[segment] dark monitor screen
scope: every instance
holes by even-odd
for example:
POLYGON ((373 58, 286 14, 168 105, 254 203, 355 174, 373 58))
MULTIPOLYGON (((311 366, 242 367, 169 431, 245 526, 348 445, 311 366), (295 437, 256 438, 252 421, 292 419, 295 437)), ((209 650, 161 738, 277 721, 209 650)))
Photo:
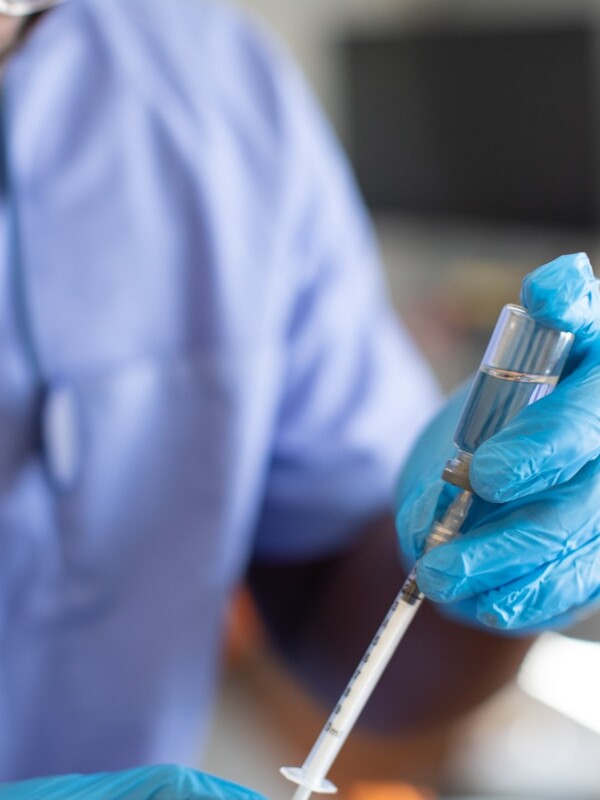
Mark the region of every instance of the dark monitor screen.
POLYGON ((599 147, 595 121, 596 87, 593 32, 581 25, 566 28, 493 30, 416 30, 348 38, 343 47, 349 117, 349 148, 365 198, 373 209, 553 225, 560 227, 588 227, 597 225, 596 155, 599 147))

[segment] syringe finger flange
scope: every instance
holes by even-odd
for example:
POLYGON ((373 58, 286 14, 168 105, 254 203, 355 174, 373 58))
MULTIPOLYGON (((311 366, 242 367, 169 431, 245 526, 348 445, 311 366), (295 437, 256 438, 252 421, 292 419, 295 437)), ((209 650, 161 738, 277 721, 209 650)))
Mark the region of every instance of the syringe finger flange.
POLYGON ((302 767, 281 767, 280 771, 283 776, 290 781, 309 790, 311 793, 328 794, 333 794, 337 793, 337 786, 326 778, 311 778, 309 772, 302 767))

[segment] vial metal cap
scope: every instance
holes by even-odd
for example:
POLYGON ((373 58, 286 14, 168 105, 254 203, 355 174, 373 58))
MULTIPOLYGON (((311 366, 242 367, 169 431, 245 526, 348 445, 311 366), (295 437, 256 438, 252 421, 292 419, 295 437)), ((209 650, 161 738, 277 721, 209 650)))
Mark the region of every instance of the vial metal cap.
POLYGON ((471 454, 462 450, 458 450, 455 455, 446 462, 442 475, 443 480, 464 490, 472 492, 473 490, 470 482, 469 473, 470 465, 472 458, 471 454))

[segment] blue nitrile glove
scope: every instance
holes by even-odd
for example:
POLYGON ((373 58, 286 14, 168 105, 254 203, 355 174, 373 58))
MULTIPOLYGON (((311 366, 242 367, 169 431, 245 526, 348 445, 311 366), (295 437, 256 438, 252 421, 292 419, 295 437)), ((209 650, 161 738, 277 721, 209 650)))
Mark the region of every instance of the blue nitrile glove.
MULTIPOLYGON (((556 627, 573 622, 597 609, 600 604, 600 286, 585 254, 562 256, 528 275, 522 284, 522 303, 537 321, 575 333, 575 343, 562 380, 552 393, 520 412, 505 429, 481 445, 473 458, 470 475, 477 496, 463 528, 465 535, 422 556, 417 571, 419 588, 432 600, 445 604, 448 611, 464 620, 509 630, 556 627)), ((435 515, 457 491, 438 479, 445 461, 452 451, 452 434, 467 393, 465 386, 447 404, 418 441, 399 484, 397 524, 401 547, 410 559, 420 558, 428 530, 435 515)))
POLYGON ((140 768, 120 772, 85 775, 70 775, 33 779, 0 786, 0 800, 264 800, 262 796, 250 790, 206 774, 176 765, 166 765, 140 768))

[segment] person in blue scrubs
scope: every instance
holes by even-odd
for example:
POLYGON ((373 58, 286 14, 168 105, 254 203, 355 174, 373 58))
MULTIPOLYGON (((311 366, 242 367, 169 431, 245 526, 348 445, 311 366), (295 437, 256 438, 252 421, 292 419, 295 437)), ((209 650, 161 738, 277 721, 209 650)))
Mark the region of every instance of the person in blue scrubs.
MULTIPOLYGON (((401 465, 406 468, 397 501, 401 542, 409 560, 419 555, 423 528, 434 512, 438 452, 450 448, 457 401, 450 401, 426 431, 415 456, 410 448, 441 402, 436 383, 390 308, 368 220, 346 163, 297 71, 277 44, 244 14, 211 0, 70 0, 37 17, 0 18, 6 58, 2 102, 2 184, 0 224, 0 770, 2 800, 38 798, 253 797, 253 792, 176 765, 193 761, 212 702, 224 613, 233 589, 246 577, 276 646, 291 667, 327 703, 336 697, 402 579, 390 500, 401 465), (349 631, 346 606, 360 593, 369 598, 349 631)), ((532 422, 538 444, 509 430, 492 458, 473 464, 481 498, 471 526, 485 530, 479 570, 471 568, 475 552, 454 547, 450 590, 440 564, 422 561, 423 585, 450 613, 425 608, 411 633, 413 660, 399 682, 393 665, 366 713, 369 724, 397 731, 448 721, 485 697, 513 674, 536 628, 592 608, 599 591, 599 550, 588 511, 593 505, 598 434, 594 411, 581 412, 583 389, 595 397, 594 349, 599 322, 597 287, 586 258, 575 256, 549 266, 525 288, 533 312, 579 336, 570 377, 532 422), (578 550, 585 551, 576 582, 563 577, 578 550), (513 579, 529 597, 508 604, 513 579), (559 422, 580 412, 577 436, 559 422), (564 519, 579 508, 578 529, 566 531, 564 519), (488 626, 519 629, 521 636, 500 636, 488 626), (548 519, 541 527, 532 493, 548 519), (507 519, 522 538, 505 536, 507 519)), ((32 3, 3 0, 0 12, 32 11, 32 3)))

